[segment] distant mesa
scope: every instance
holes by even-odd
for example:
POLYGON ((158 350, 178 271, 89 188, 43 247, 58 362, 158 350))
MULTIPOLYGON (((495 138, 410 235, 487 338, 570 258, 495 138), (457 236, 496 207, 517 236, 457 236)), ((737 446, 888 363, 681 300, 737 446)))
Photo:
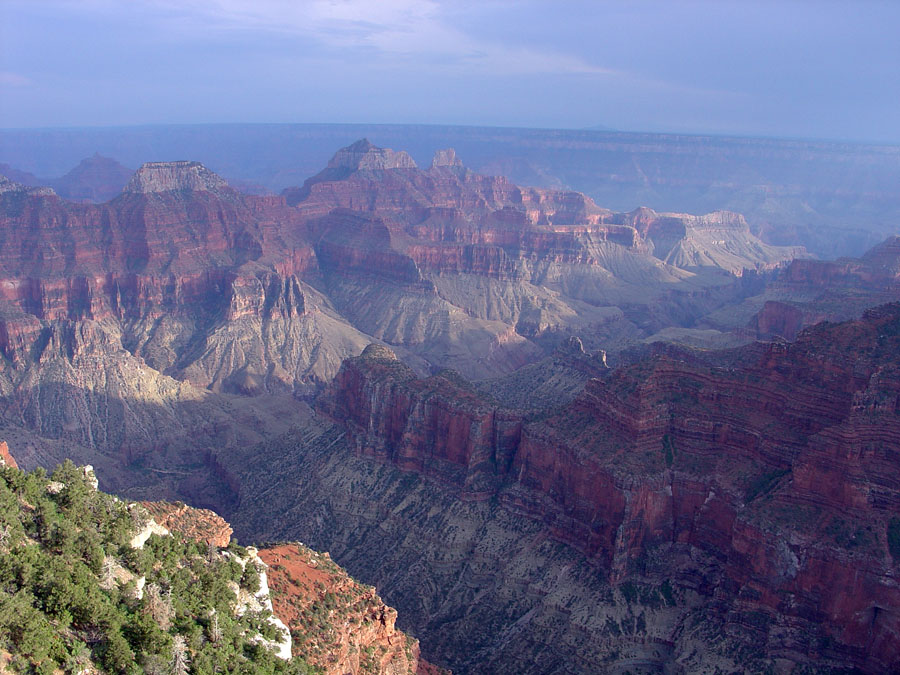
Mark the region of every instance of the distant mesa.
POLYGON ((45 185, 45 181, 43 181, 32 173, 20 170, 6 163, 0 163, 0 174, 11 181, 17 183, 30 187, 39 187, 45 185))
POLYGON ((345 148, 340 149, 333 157, 327 165, 327 169, 344 169, 357 170, 368 169, 372 170, 387 169, 416 169, 417 165, 410 155, 404 151, 396 151, 386 148, 381 148, 374 145, 367 139, 362 139, 345 148))
POLYGON ((117 196, 122 190, 134 173, 132 169, 127 168, 114 159, 96 153, 91 157, 84 159, 74 168, 62 177, 49 181, 49 183, 62 198, 73 201, 105 202, 117 196))
POLYGON ((176 161, 174 162, 148 162, 141 166, 124 188, 124 193, 136 193, 140 194, 159 193, 173 191, 204 191, 215 192, 229 187, 225 180, 196 161, 176 161))
POLYGON ((434 155, 431 166, 433 168, 444 167, 463 168, 463 163, 457 156, 455 150, 452 148, 437 150, 434 155))

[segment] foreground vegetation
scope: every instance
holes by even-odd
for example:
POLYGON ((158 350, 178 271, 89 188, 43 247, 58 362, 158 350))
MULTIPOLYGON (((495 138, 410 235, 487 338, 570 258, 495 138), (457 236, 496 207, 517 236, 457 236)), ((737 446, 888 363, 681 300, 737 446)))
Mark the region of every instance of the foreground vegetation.
POLYGON ((148 525, 149 517, 144 509, 96 490, 85 471, 68 461, 49 476, 41 469, 28 473, 7 466, 0 467, 0 666, 22 673, 87 672, 171 674, 242 673, 313 673, 301 659, 284 661, 276 657, 269 641, 279 638, 265 611, 253 611, 238 600, 259 589, 259 574, 243 548, 233 544, 224 550, 175 535, 151 535, 142 548, 133 547, 132 539, 148 525))

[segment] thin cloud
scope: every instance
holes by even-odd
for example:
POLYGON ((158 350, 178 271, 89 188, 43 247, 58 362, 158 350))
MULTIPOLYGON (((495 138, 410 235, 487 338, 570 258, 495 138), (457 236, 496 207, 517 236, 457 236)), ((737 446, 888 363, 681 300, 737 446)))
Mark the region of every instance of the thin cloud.
POLYGON ((0 86, 13 87, 25 87, 33 84, 32 80, 20 74, 6 71, 0 71, 0 86))
POLYGON ((443 19, 441 4, 432 0, 310 0, 303 2, 284 0, 260 0, 251 4, 240 0, 179 0, 148 0, 148 5, 164 10, 178 19, 170 25, 176 30, 192 30, 199 26, 206 30, 267 32, 284 35, 291 35, 342 50, 362 50, 386 62, 401 61, 408 63, 460 69, 481 68, 499 74, 534 73, 575 73, 599 75, 617 75, 617 71, 589 63, 576 55, 518 47, 511 47, 475 39, 452 27, 443 19))

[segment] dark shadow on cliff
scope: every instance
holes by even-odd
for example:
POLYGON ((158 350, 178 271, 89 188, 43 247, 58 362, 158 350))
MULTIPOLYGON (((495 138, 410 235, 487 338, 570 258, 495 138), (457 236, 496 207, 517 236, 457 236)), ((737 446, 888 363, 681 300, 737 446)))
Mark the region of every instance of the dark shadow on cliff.
POLYGON ((227 517, 240 503, 239 482, 227 467, 230 454, 307 423, 311 413, 307 405, 287 395, 248 398, 198 390, 196 399, 162 403, 111 397, 65 383, 44 382, 32 391, 0 398, 3 412, 0 431, 20 465, 28 471, 40 465, 49 469, 67 458, 94 465, 102 489, 135 499, 179 499, 199 507, 210 508, 227 517))

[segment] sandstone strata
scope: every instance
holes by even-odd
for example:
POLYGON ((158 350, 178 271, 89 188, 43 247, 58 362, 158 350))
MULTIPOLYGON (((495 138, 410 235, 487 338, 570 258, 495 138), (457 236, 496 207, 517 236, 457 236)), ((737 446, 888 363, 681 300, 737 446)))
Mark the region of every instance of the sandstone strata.
POLYGON ((227 187, 227 183, 221 178, 198 162, 184 161, 175 162, 149 162, 144 164, 131 178, 124 188, 124 192, 145 194, 180 190, 195 191, 215 191, 227 187))
POLYGON ((104 330, 154 369, 202 387, 238 394, 312 393, 334 375, 341 361, 374 339, 388 341, 436 367, 452 366, 472 377, 508 372, 542 355, 535 342, 582 326, 608 341, 644 330, 615 306, 646 307, 676 292, 687 318, 743 294, 734 276, 721 271, 768 266, 794 253, 756 244, 740 218, 613 214, 578 193, 519 188, 508 181, 463 171, 453 151, 441 151, 432 169, 417 170, 407 156, 362 142, 339 151, 324 172, 283 197, 243 196, 198 162, 153 162, 138 169, 120 196, 105 204, 70 204, 44 191, 5 184, 0 266, 0 349, 17 364, 41 342, 50 322, 106 322, 104 330), (713 236, 751 242, 729 258, 712 253, 689 261, 692 271, 661 253, 678 238, 659 239, 657 220, 686 233, 716 230, 713 236))

